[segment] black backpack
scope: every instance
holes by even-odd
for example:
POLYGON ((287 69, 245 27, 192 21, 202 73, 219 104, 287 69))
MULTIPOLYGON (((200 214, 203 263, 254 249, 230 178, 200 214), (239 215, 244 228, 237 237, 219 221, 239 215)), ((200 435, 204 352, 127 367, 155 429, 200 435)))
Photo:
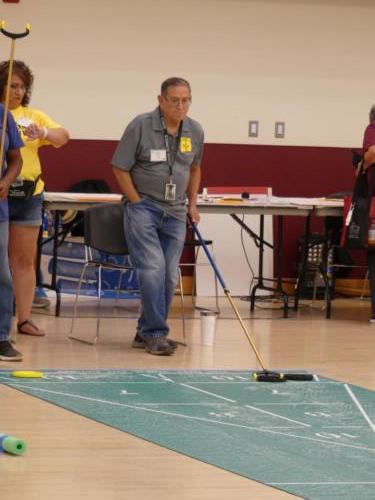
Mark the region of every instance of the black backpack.
MULTIPOLYGON (((78 182, 72 185, 68 190, 69 192, 84 193, 111 193, 111 190, 106 181, 102 179, 87 179, 78 182)), ((68 224, 72 226, 70 232, 72 236, 84 236, 84 218, 82 212, 77 212, 76 216, 68 224)))

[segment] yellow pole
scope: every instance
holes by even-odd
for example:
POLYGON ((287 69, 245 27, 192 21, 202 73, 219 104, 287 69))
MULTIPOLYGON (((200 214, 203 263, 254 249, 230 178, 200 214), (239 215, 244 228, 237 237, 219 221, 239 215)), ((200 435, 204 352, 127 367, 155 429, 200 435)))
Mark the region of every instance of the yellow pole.
POLYGON ((0 164, 2 167, 4 157, 5 135, 6 133, 7 117, 9 105, 9 101, 11 81, 12 76, 14 56, 15 46, 15 39, 11 39, 11 50, 9 64, 8 75, 6 89, 4 104, 3 118, 2 127, 0 149, 0 164))

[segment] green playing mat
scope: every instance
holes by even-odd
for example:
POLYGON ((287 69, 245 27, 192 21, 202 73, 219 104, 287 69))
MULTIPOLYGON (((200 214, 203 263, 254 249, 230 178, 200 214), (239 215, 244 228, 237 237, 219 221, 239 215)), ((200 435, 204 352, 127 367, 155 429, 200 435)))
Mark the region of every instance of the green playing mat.
POLYGON ((248 371, 181 371, 105 370, 48 371, 43 379, 17 379, 10 376, 10 371, 0 371, 0 382, 71 411, 186 455, 271 486, 308 499, 373 499, 375 488, 375 392, 329 379, 316 379, 311 382, 288 382, 281 384, 253 382, 248 371))

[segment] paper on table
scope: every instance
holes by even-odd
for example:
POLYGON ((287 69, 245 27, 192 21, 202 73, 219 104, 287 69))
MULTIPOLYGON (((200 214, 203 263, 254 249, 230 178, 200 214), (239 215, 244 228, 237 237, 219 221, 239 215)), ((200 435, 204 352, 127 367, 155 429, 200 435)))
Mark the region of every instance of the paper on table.
POLYGON ((322 198, 316 198, 318 197, 313 198, 293 197, 272 197, 274 202, 279 202, 296 205, 309 205, 330 206, 334 206, 339 207, 343 206, 343 200, 337 200, 322 198))
POLYGON ((207 200, 202 200, 204 203, 240 205, 263 206, 283 207, 294 206, 302 208, 317 207, 343 207, 343 200, 337 200, 321 198, 290 197, 264 196, 251 196, 250 199, 242 199, 241 197, 233 196, 228 197, 220 196, 209 196, 207 200))

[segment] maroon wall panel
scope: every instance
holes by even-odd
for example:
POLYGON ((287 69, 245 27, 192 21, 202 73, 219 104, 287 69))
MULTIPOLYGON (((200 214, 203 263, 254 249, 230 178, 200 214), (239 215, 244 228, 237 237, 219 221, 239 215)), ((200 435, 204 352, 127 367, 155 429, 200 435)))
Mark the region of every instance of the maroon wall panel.
MULTIPOLYGON (((341 191, 350 191, 354 178, 354 173, 351 163, 351 148, 250 145, 220 144, 206 144, 205 149, 202 176, 202 186, 237 185, 264 185, 273 187, 273 194, 277 196, 287 196, 318 197, 341 191)), ((60 149, 42 148, 41 155, 43 166, 43 174, 48 191, 66 191, 74 183, 84 179, 102 178, 106 180, 114 192, 119 192, 116 182, 111 172, 110 163, 117 141, 83 140, 72 140, 68 145, 60 149)), ((295 276, 298 238, 303 232, 304 220, 296 217, 285 219, 283 276, 295 276)), ((321 231, 321 221, 315 220, 312 225, 312 231, 321 231)))
MULTIPOLYGON (((286 146, 240 145, 208 144, 205 150, 202 186, 219 185, 265 185, 273 187, 273 194, 277 196, 288 196, 317 197, 343 191, 350 191, 354 180, 354 171, 351 164, 351 148, 343 148, 286 146)), ((291 277, 296 275, 298 238, 304 233, 304 219, 296 217, 284 219, 283 275, 291 277)), ((311 230, 317 232, 322 231, 322 220, 314 219, 311 225, 311 230)))
POLYGON ((40 154, 43 166, 43 177, 46 183, 46 188, 50 191, 67 191, 72 184, 85 179, 105 179, 110 185, 114 192, 118 191, 117 184, 111 172, 110 163, 117 141, 81 140, 71 140, 67 145, 61 148, 45 147, 40 150, 40 154))

